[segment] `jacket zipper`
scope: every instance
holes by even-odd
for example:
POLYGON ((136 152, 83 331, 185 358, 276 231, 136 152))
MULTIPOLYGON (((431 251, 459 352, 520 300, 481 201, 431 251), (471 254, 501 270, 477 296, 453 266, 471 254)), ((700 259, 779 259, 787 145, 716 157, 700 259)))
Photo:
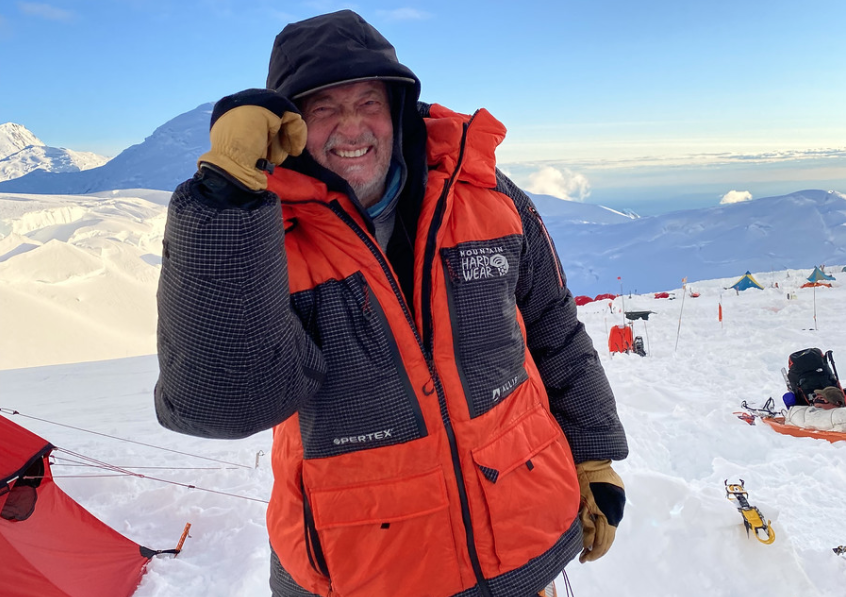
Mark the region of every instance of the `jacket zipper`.
POLYGON ((467 133, 468 129, 474 118, 475 114, 464 124, 458 159, 452 176, 445 182, 437 204, 429 230, 424 257, 421 303, 421 313, 423 321, 423 340, 424 350, 437 394, 442 420, 450 448, 453 471, 456 478, 468 552, 473 570, 482 597, 493 597, 482 572, 476 547, 465 481, 458 454, 457 443, 448 412, 444 390, 434 366, 433 353, 433 317, 431 301, 432 282, 432 268, 434 264, 438 231, 443 222, 447 198, 463 162, 467 133))
MULTIPOLYGON (((424 257, 424 266, 422 286, 422 301, 423 335, 422 339, 408 308, 399 286, 388 265, 382 252, 373 241, 341 206, 337 200, 330 202, 329 207, 338 217, 348 225, 369 249, 379 264, 390 284, 402 308, 407 321, 413 332, 427 363, 438 401, 442 420, 449 445, 454 474, 456 478, 466 542, 471 563, 482 597, 493 597, 482 572, 476 548, 464 477, 460 464, 456 439, 447 410, 445 394, 434 364, 433 355, 432 310, 431 306, 432 268, 435 256, 437 233, 442 223, 449 191, 454 183, 463 160, 468 128, 475 114, 464 124, 459 154, 455 170, 449 180, 445 181, 430 227, 424 257)), ((424 393, 431 394, 424 387, 424 393)))
POLYGON ((330 201, 329 207, 343 222, 349 226, 368 248, 378 262, 396 297, 401 306, 407 322, 412 330, 421 350, 426 354, 423 344, 416 325, 406 303, 405 298, 380 248, 376 246, 372 239, 368 235, 343 208, 337 200, 330 201))
POLYGON ((551 238, 546 227, 543 222, 539 213, 533 205, 529 204, 528 209, 536 219, 540 227, 547 242, 548 247, 553 257, 554 262, 556 266, 556 271, 559 287, 563 287, 564 283, 562 275, 562 268, 551 238))

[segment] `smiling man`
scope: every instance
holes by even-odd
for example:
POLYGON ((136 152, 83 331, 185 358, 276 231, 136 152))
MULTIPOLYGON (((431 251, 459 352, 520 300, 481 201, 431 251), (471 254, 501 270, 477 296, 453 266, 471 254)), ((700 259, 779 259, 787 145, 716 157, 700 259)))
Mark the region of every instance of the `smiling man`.
POLYGON ((318 163, 340 176, 348 182, 364 207, 369 207, 383 197, 392 154, 393 129, 387 91, 382 81, 368 81, 337 86, 309 95, 303 102, 302 113, 308 128, 306 149, 318 163))
POLYGON ((610 461, 625 458, 628 448, 611 389, 575 307, 553 244, 531 200, 496 168, 494 152, 506 129, 484 109, 470 116, 418 102, 420 81, 397 57, 390 43, 353 11, 342 11, 287 25, 274 43, 266 89, 249 89, 219 100, 211 116, 211 150, 199 158, 197 175, 177 188, 169 206, 159 290, 159 380, 155 392, 156 413, 164 427, 201 437, 239 438, 273 427, 273 487, 267 513, 271 550, 271 589, 274 597, 523 597, 554 594, 553 580, 573 557, 593 561, 608 552, 623 514, 626 492, 610 461))

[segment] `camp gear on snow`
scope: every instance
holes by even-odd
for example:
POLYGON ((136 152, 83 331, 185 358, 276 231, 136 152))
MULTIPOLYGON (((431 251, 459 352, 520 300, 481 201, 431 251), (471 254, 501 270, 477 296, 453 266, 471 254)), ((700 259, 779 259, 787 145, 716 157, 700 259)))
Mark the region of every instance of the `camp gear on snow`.
POLYGON ((747 289, 752 288, 763 289, 763 286, 759 284, 751 274, 749 270, 745 274, 732 285, 728 288, 734 289, 739 292, 747 289))
POLYGON ((779 414, 775 409, 775 403, 772 397, 769 397, 761 408, 752 407, 745 400, 741 402, 740 406, 750 413, 763 418, 776 416, 779 414))
POLYGON ((613 543, 617 527, 623 516, 625 501, 625 492, 622 480, 612 468, 610 459, 602 461, 585 461, 576 466, 582 502, 580 513, 583 529, 583 541, 584 549, 579 558, 579 562, 594 561, 607 553, 613 543))
POLYGON ((830 386, 841 387, 838 379, 828 362, 833 363, 833 356, 831 350, 824 354, 820 348, 807 348, 791 354, 788 359, 788 366, 786 377, 788 388, 795 394, 796 404, 808 406, 813 403, 812 393, 830 386))
POLYGON ((632 328, 627 325, 614 325, 609 334, 609 351, 612 353, 616 352, 623 353, 629 353, 633 348, 633 337, 632 328))
POLYGON ((846 433, 846 409, 842 408, 820 408, 813 406, 795 406, 788 410, 784 417, 785 424, 795 426, 804 429, 825 432, 829 432, 846 433))
POLYGON ((782 397, 784 403, 787 408, 793 407, 796 403, 796 398, 794 392, 786 392, 782 397))
POLYGON ((809 281, 802 285, 801 288, 813 288, 814 322, 814 329, 817 330, 816 303, 816 287, 821 286, 831 288, 831 284, 825 281, 828 280, 834 280, 834 277, 825 274, 819 267, 815 267, 815 268, 811 275, 806 279, 809 281))
POLYGON ((737 417, 751 425, 755 425, 755 418, 759 418, 777 433, 794 437, 808 437, 825 440, 829 442, 846 441, 846 430, 836 427, 840 422, 846 422, 846 408, 824 409, 808 406, 793 406, 779 414, 775 409, 775 401, 769 397, 761 408, 750 406, 745 400, 739 404, 747 412, 736 412, 737 417), (793 420, 792 424, 784 419, 793 420))
POLYGON ((741 478, 739 483, 728 484, 727 478, 724 482, 726 490, 726 495, 729 500, 737 503, 737 508, 743 517, 743 521, 748 537, 751 529, 753 531, 757 540, 765 544, 772 544, 775 540, 775 533, 771 526, 771 521, 764 522, 765 517, 758 508, 750 505, 748 501, 748 494, 744 487, 744 480, 741 478))
MULTIPOLYGON (((846 554, 846 545, 842 545, 837 547, 833 548, 833 552, 838 555, 841 555, 846 554)), ((844 271, 846 271, 846 268, 844 268, 844 271)))
POLYGON ((817 402, 821 401, 833 407, 841 407, 846 406, 846 397, 843 390, 834 386, 829 386, 827 387, 816 391, 814 401, 817 402))
MULTIPOLYGON (((790 425, 785 423, 785 417, 779 416, 773 417, 763 417, 760 419, 778 433, 794 437, 806 437, 824 440, 833 443, 839 441, 846 441, 846 432, 830 431, 823 431, 790 425)), ((791 411, 797 408, 804 408, 802 407, 795 407, 790 409, 791 411)))
POLYGON ((649 310, 644 311, 625 311, 625 318, 631 321, 642 320, 646 337, 647 348, 644 347, 643 339, 640 335, 635 337, 633 343, 633 349, 635 353, 641 356, 647 356, 649 340, 648 335, 648 328, 646 322, 651 314, 655 314, 656 312, 649 310))
POLYGON ((259 191, 267 188, 266 170, 272 172, 274 166, 280 164, 290 155, 299 156, 305 147, 307 135, 306 125, 293 102, 273 90, 251 89, 225 97, 216 103, 211 118, 210 133, 211 149, 198 158, 198 167, 211 164, 220 172, 227 174, 252 191, 259 191))
POLYGON ((808 282, 815 283, 821 283, 825 281, 831 281, 836 279, 833 276, 826 274, 822 271, 820 267, 815 266, 814 270, 808 278, 807 277, 808 282))
POLYGON ((648 320, 650 314, 655 314, 656 312, 648 310, 646 311, 626 311, 625 314, 626 318, 632 321, 640 319, 643 320, 648 320))

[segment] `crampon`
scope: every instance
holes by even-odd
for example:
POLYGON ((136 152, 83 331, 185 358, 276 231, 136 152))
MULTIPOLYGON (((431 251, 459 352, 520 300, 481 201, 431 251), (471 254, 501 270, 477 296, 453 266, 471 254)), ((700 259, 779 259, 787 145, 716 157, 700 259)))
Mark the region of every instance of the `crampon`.
POLYGON ((757 540, 765 544, 770 544, 774 542, 776 537, 769 520, 765 522, 765 518, 758 508, 750 505, 748 501, 748 494, 745 489, 743 479, 740 479, 739 484, 735 483, 729 484, 727 480, 724 481, 727 499, 731 501, 736 502, 738 511, 743 515, 743 520, 748 536, 752 530, 757 540))

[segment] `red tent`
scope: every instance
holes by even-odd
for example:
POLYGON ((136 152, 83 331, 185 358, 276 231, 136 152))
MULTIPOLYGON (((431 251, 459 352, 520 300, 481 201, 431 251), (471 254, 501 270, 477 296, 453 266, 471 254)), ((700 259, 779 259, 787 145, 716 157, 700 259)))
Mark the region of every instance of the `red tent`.
POLYGON ((611 300, 613 301, 616 297, 616 295, 608 293, 604 294, 601 294, 597 295, 594 299, 595 301, 604 300, 611 300))
POLYGON ((579 295, 573 298, 577 306, 581 306, 589 303, 595 301, 591 297, 583 295, 579 295))
POLYGON ((0 593, 5 597, 126 597, 134 593, 154 552, 133 542, 101 522, 61 490, 54 482, 49 461, 49 453, 55 448, 50 443, 0 415, 0 563, 0 593))

